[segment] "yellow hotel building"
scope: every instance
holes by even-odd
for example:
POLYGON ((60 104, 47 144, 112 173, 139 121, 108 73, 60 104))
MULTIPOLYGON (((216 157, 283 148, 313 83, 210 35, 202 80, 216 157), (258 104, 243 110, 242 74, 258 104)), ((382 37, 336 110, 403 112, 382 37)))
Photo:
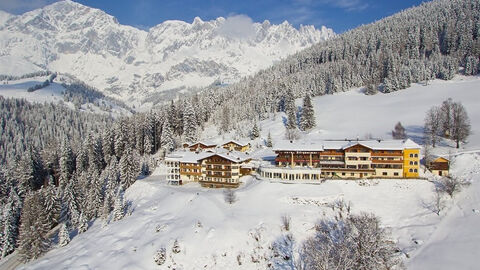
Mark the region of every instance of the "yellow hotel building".
POLYGON ((261 168, 260 173, 269 176, 275 176, 279 179, 305 179, 338 178, 352 179, 361 178, 419 178, 420 154, 420 146, 408 138, 407 140, 376 140, 358 141, 354 140, 334 141, 308 142, 285 142, 277 144, 274 150, 277 155, 275 160, 276 168, 261 168), (306 175, 309 171, 298 173, 297 172, 293 178, 290 174, 295 171, 299 171, 300 168, 309 168, 314 175, 306 175), (280 173, 279 168, 283 168, 280 173), (287 169, 296 169, 290 171, 287 169))

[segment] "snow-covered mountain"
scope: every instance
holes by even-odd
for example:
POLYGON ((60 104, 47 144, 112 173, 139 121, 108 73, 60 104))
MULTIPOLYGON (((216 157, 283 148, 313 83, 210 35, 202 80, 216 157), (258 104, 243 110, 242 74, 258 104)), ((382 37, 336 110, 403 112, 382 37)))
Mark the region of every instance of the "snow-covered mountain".
POLYGON ((215 83, 233 82, 271 65, 276 61, 311 45, 333 37, 335 32, 327 28, 316 29, 312 26, 302 26, 297 30, 287 22, 275 26, 267 21, 260 23, 254 23, 247 17, 241 15, 209 21, 203 21, 197 17, 191 24, 183 21, 166 21, 146 31, 119 24, 115 18, 100 10, 66 0, 16 16, 4 12, 0 12, 0 74, 18 75, 41 70, 48 70, 71 74, 83 81, 87 82, 108 95, 133 103, 149 98, 160 92, 173 94, 187 87, 197 87, 215 83))

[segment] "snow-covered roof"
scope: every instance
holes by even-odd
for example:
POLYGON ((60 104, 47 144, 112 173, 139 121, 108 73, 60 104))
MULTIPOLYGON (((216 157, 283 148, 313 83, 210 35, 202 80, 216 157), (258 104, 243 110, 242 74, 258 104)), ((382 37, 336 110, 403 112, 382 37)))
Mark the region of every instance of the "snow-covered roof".
POLYGON ((210 156, 214 155, 214 153, 208 152, 202 152, 198 153, 192 152, 175 152, 165 158, 166 161, 177 161, 185 163, 196 163, 200 160, 210 156))
POLYGON ((212 156, 217 155, 233 162, 243 162, 247 160, 253 158, 249 154, 241 152, 235 151, 229 151, 225 149, 221 148, 217 148, 210 151, 200 152, 198 153, 186 151, 184 152, 175 152, 165 157, 165 161, 178 161, 184 163, 197 163, 199 161, 212 156))
POLYGON ((225 149, 219 148, 217 148, 215 152, 210 152, 211 155, 209 156, 204 157, 200 159, 199 160, 207 158, 211 156, 217 155, 221 157, 236 163, 243 162, 252 158, 249 154, 243 152, 235 151, 229 151, 225 149))
POLYGON ((207 146, 215 147, 218 144, 208 141, 200 141, 193 143, 188 146, 191 147, 197 144, 201 144, 207 146))
POLYGON ((322 151, 324 150, 322 142, 307 141, 303 141, 299 142, 299 141, 294 142, 290 141, 280 141, 275 143, 274 151, 322 151))
POLYGON ((361 145, 370 149, 375 150, 392 150, 415 149, 420 149, 420 146, 408 138, 407 140, 364 140, 360 141, 354 140, 337 140, 315 141, 304 141, 298 142, 284 141, 276 143, 274 151, 313 151, 336 150, 343 150, 351 147, 357 145, 361 145))
POLYGON ((221 144, 222 146, 229 143, 233 143, 238 145, 241 146, 246 146, 250 143, 247 142, 234 140, 228 140, 226 141, 221 144))

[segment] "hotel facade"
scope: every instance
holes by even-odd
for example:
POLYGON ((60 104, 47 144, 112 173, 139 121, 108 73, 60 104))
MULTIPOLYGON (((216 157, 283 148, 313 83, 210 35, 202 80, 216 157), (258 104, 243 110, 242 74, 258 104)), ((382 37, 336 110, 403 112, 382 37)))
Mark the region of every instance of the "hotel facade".
POLYGON ((419 178, 420 146, 409 139, 407 140, 389 140, 385 141, 379 140, 357 141, 348 140, 342 141, 298 142, 287 142, 279 143, 274 149, 276 155, 275 166, 264 166, 259 168, 258 172, 261 178, 284 180, 315 180, 328 178, 351 179, 374 178, 419 178))

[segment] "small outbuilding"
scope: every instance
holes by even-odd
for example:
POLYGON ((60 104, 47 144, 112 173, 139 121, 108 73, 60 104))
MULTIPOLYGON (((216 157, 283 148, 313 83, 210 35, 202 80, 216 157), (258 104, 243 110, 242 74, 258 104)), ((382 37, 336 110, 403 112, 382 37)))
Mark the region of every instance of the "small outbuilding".
POLYGON ((427 163, 427 167, 434 175, 443 176, 448 176, 449 174, 449 160, 443 157, 435 157, 428 165, 427 163))

